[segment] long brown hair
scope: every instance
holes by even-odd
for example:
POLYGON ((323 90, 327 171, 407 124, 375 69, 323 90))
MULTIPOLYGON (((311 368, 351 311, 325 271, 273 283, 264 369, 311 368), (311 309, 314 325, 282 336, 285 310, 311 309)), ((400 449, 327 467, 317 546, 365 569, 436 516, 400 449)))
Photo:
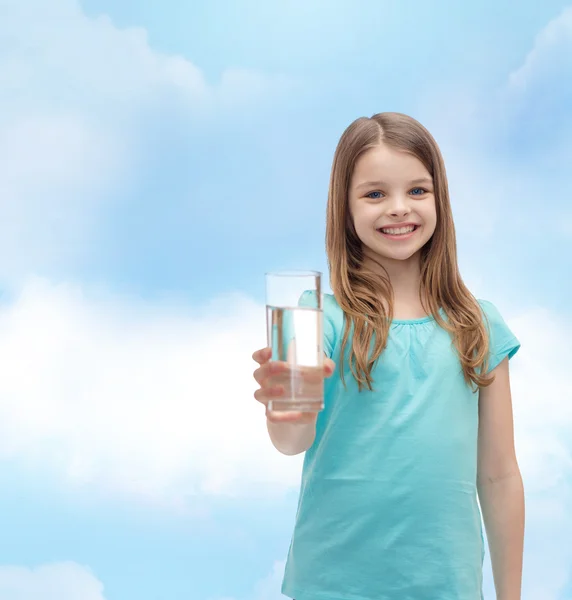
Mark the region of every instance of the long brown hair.
POLYGON ((421 301, 425 310, 434 317, 437 323, 451 334, 467 383, 479 387, 488 386, 492 380, 486 373, 489 341, 480 306, 463 282, 458 269, 455 231, 451 209, 445 165, 437 143, 427 129, 411 117, 398 113, 379 113, 370 118, 360 117, 350 124, 342 135, 334 155, 330 181, 327 210, 326 245, 332 291, 346 318, 341 351, 341 376, 344 381, 343 359, 352 327, 353 338, 349 356, 350 369, 361 391, 365 387, 372 391, 372 370, 386 345, 390 324, 393 317, 393 295, 389 277, 370 270, 363 264, 364 256, 362 244, 356 233, 349 208, 349 188, 356 161, 364 152, 383 143, 395 149, 409 153, 421 161, 433 179, 437 220, 435 232, 421 251, 421 301))

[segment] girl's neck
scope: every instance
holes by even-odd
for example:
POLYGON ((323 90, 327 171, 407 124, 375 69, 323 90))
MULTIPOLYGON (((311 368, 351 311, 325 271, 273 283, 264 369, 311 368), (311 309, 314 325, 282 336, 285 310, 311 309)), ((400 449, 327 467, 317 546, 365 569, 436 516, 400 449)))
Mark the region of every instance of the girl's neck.
POLYGON ((414 319, 421 318, 426 316, 426 312, 423 308, 420 297, 421 275, 420 257, 417 255, 410 259, 402 261, 381 259, 376 259, 383 267, 385 271, 377 264, 366 258, 364 262, 370 269, 374 271, 389 277, 393 293, 393 315, 395 319, 414 319))

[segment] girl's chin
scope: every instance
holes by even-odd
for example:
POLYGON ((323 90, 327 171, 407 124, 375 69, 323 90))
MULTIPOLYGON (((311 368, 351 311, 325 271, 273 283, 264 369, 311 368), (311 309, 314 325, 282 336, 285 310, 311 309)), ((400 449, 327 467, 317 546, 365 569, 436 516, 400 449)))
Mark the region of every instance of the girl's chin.
POLYGON ((364 251, 364 265, 370 267, 374 267, 379 264, 384 265, 384 262, 391 263, 400 262, 404 263, 409 262, 419 262, 421 255, 421 248, 413 251, 395 252, 389 252, 378 249, 373 249, 368 247, 364 251))

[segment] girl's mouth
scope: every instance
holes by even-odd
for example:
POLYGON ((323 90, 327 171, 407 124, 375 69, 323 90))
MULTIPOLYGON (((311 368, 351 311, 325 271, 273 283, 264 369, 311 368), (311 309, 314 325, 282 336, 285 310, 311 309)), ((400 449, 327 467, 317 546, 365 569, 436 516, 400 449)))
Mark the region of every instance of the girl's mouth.
POLYGON ((377 231, 385 237, 392 239, 407 239, 412 236, 415 232, 420 226, 416 224, 408 224, 410 225, 396 226, 391 226, 380 228, 377 231))

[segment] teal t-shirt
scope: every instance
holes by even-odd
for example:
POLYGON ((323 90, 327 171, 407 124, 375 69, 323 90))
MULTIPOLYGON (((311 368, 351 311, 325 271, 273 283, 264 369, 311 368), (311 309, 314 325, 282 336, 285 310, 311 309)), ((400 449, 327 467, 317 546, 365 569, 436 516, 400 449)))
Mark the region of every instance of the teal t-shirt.
MULTIPOLYGON (((346 391, 339 376, 339 357, 344 325, 344 315, 332 294, 324 294, 324 352, 338 364, 337 372, 325 383, 325 408, 318 417, 315 442, 305 455, 297 515, 286 566, 282 593, 297 600, 481 600, 482 592, 483 535, 476 487, 477 467, 478 395, 464 380, 461 365, 449 334, 431 318, 392 322, 387 344, 373 372, 375 391, 359 391, 346 359, 345 366, 346 391)), ((519 344, 492 303, 480 300, 490 330, 490 370, 518 351, 519 344)), ((311 292, 302 296, 301 305, 311 304, 311 292)))

